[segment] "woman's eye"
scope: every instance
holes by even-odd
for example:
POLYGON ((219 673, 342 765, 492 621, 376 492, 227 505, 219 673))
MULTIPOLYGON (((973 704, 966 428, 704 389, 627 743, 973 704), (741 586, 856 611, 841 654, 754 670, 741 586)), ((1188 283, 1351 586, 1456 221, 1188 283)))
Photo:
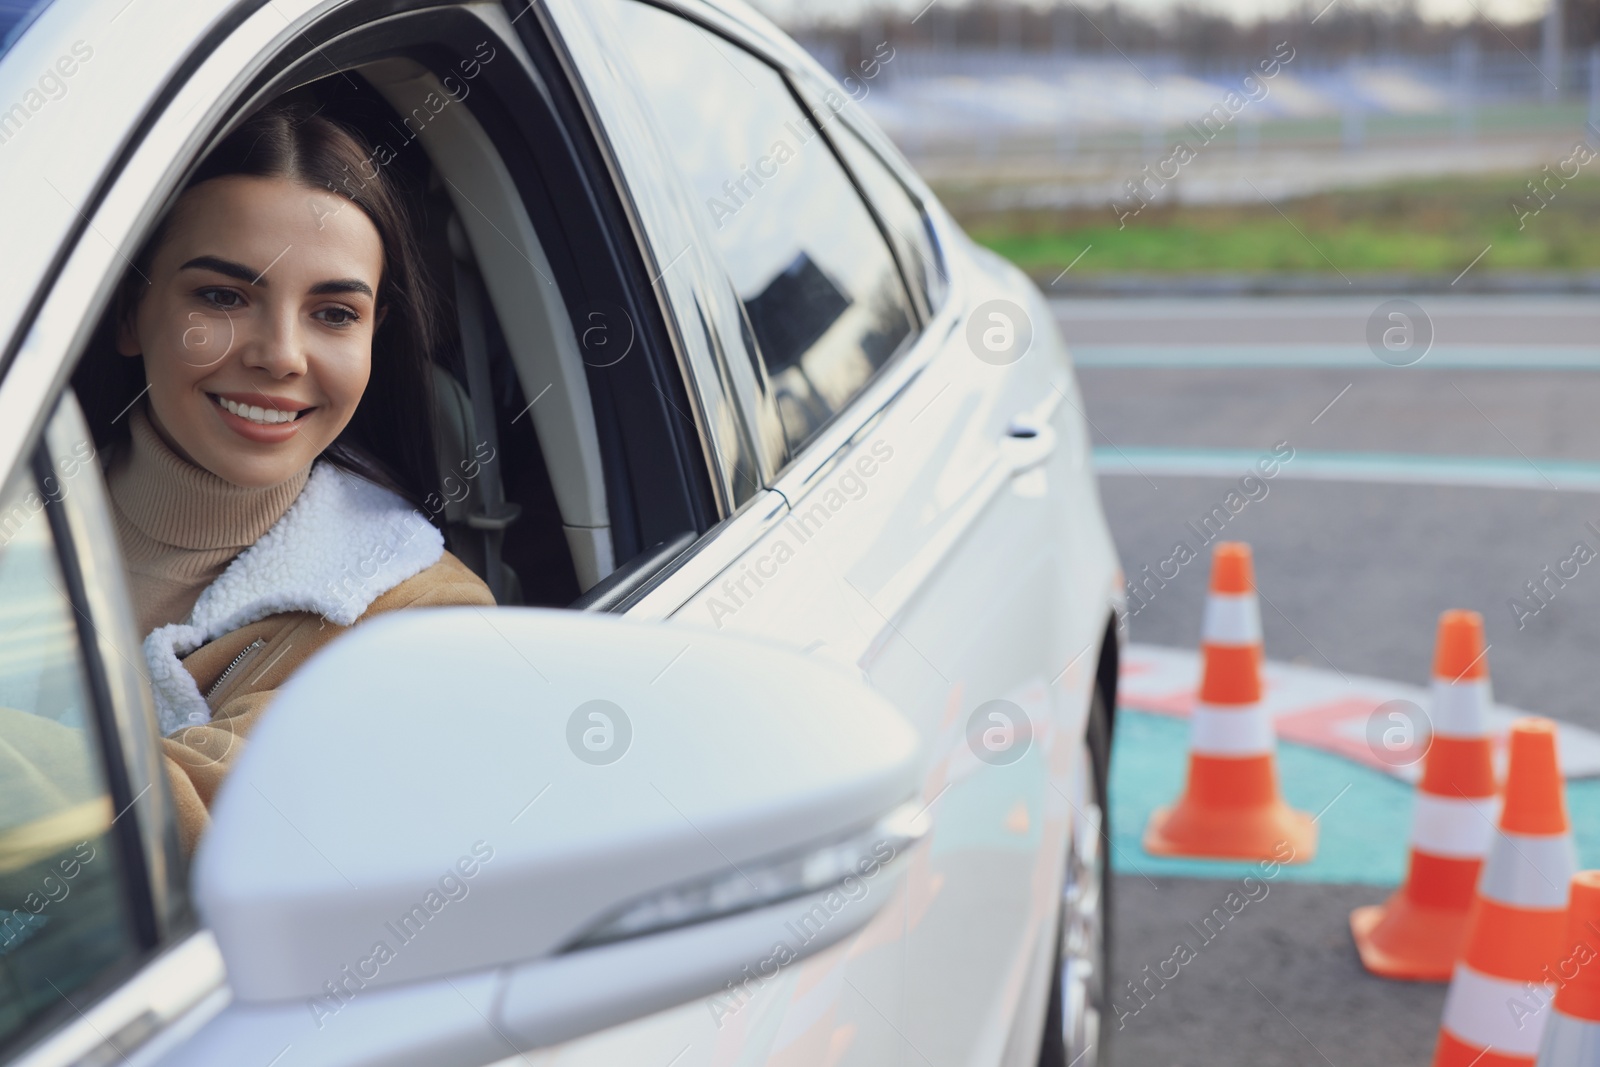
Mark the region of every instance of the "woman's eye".
POLYGON ((242 296, 236 291, 230 289, 216 288, 208 288, 197 291, 197 295, 210 306, 222 310, 237 310, 242 304, 242 296))
POLYGON ((324 322, 334 326, 349 326, 359 321, 360 317, 356 312, 351 309, 343 307, 334 307, 321 310, 315 313, 318 317, 322 317, 324 322))

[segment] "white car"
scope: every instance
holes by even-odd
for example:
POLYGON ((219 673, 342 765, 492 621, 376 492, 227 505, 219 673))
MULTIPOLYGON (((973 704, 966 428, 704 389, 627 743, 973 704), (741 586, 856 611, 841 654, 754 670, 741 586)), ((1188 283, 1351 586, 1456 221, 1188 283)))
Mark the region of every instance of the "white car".
POLYGON ((887 41, 848 89, 743 4, 697 0, 51 0, 0 4, 0 203, 4 203, 0 352, 0 1064, 326 1065, 1059 1065, 1105 1062, 1106 795, 1123 584, 1089 460, 1081 393, 1045 300, 1018 271, 969 241, 851 96, 894 59, 887 41), (351 629, 291 676, 221 790, 192 866, 178 848, 147 679, 94 445, 73 392, 127 262, 205 149, 252 109, 291 90, 359 126, 430 208, 434 275, 449 282, 466 380, 440 368, 440 522, 450 548, 490 583, 500 607, 403 610, 351 629), (46 718, 78 748, 41 765, 30 745, 46 718))

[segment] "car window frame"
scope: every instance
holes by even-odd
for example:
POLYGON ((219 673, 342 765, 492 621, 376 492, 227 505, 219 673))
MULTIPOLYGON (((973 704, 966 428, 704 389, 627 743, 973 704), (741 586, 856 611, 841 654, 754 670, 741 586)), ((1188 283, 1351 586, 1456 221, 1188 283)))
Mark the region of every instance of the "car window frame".
MULTIPOLYGON (((645 620, 665 620, 716 579, 749 548, 790 515, 790 502, 799 500, 837 468, 884 417, 890 405, 914 383, 961 327, 971 281, 957 269, 952 249, 967 240, 956 223, 892 143, 852 106, 847 106, 834 117, 849 124, 907 192, 922 213, 936 260, 939 290, 931 295, 931 312, 915 342, 881 367, 869 383, 770 480, 768 496, 748 502, 617 609, 645 620)), ((750 11, 739 17, 699 0, 646 0, 718 34, 776 68, 789 84, 829 87, 843 93, 832 78, 809 54, 750 11)), ((571 0, 546 0, 540 7, 562 5, 571 0)))
MULTIPOLYGON (((499 36, 517 49, 531 91, 540 94, 549 117, 563 137, 568 166, 588 198, 596 235, 607 242, 610 268, 631 303, 623 310, 634 330, 636 349, 649 333, 651 366, 657 373, 652 385, 664 410, 663 424, 674 434, 670 444, 680 458, 686 519, 671 530, 657 523, 652 530, 641 521, 637 542, 616 555, 614 573, 630 565, 630 586, 647 579, 658 566, 641 566, 647 558, 660 565, 655 552, 660 544, 680 542, 686 532, 699 536, 726 516, 727 508, 718 496, 719 467, 709 442, 706 408, 693 362, 686 354, 672 318, 660 304, 657 289, 649 275, 652 262, 639 245, 628 199, 613 181, 614 169, 603 142, 596 136, 585 92, 573 79, 572 68, 556 29, 544 18, 512 19, 497 11, 499 36)), ((640 449, 646 447, 633 419, 607 394, 629 444, 628 462, 634 491, 626 504, 629 514, 639 510, 640 449)), ((601 371, 590 368, 591 396, 602 396, 595 383, 601 371)), ((587 592, 570 606, 583 610, 587 592)), ((612 522, 619 520, 614 500, 612 522)), ((647 447, 663 447, 656 440, 647 447)))
POLYGON ((632 173, 673 173, 640 128, 648 122, 639 88, 614 61, 614 43, 594 13, 578 0, 545 0, 529 9, 557 53, 613 190, 624 206, 632 238, 652 270, 651 285, 678 352, 681 372, 689 386, 718 494, 719 520, 683 550, 649 573, 630 575, 623 590, 608 590, 593 608, 647 620, 664 619, 686 598, 679 591, 700 585, 786 516, 787 502, 771 489, 773 448, 756 448, 758 436, 782 443, 782 426, 758 355, 739 341, 748 326, 730 279, 705 254, 705 232, 677 180, 653 182, 658 188, 645 197, 626 180, 632 173))
MULTIPOLYGON (((689 530, 699 535, 726 515, 712 490, 719 471, 705 447, 704 418, 696 413, 700 408, 679 347, 670 341, 670 323, 662 324, 650 307, 637 304, 637 291, 650 288, 641 275, 638 285, 622 284, 634 301, 627 309, 637 328, 639 349, 648 333, 655 352, 672 352, 667 360, 651 357, 654 391, 637 386, 629 392, 610 392, 595 380, 601 371, 590 368, 590 391, 605 453, 616 567, 689 530), (661 406, 659 421, 674 439, 664 443, 657 434, 645 445, 643 432, 627 433, 628 428, 643 425, 637 414, 642 397, 661 406), (652 458, 657 450, 670 453, 677 466, 671 477, 656 477, 656 470, 666 463, 652 458), (665 492, 676 494, 675 509, 647 508, 645 495, 655 499, 665 492), (690 428, 686 432, 674 425, 679 418, 690 428)), ((528 43, 502 10, 461 3, 457 12, 420 0, 412 0, 402 11, 376 0, 360 0, 293 27, 302 45, 294 55, 271 56, 233 96, 229 118, 293 84, 295 69, 308 70, 311 77, 329 77, 333 57, 355 38, 384 32, 397 19, 442 13, 466 15, 488 26, 489 32, 513 50, 527 89, 548 103, 553 89, 568 82, 557 62, 535 62, 524 49, 528 43)), ((563 142, 583 142, 583 125, 551 104, 548 109, 563 127, 563 142)), ((608 235, 616 229, 605 219, 599 229, 608 235)), ((216 126, 211 141, 228 129, 226 123, 216 126)), ((645 366, 636 354, 628 369, 645 366)), ((530 187, 516 175, 526 199, 530 187)), ((580 159, 572 164, 588 177, 580 159)), ((537 20, 528 19, 523 26, 532 28, 537 20)))
MULTIPOLYGON (((142 654, 107 490, 97 455, 64 486, 65 491, 46 507, 66 590, 77 621, 91 700, 118 827, 116 841, 136 899, 130 902, 137 934, 148 951, 192 929, 196 922, 186 889, 188 864, 179 847, 176 812, 159 750, 156 712, 137 660, 142 654)), ((71 389, 63 392, 32 461, 35 479, 62 478, 59 460, 93 438, 71 389)))
MULTIPOLYGON (((455 10, 436 6, 398 16, 417 20, 470 18, 512 59, 492 67, 486 63, 473 91, 480 105, 472 116, 488 135, 548 256, 558 256, 554 218, 586 227, 593 239, 583 247, 604 251, 569 263, 556 273, 575 324, 578 310, 593 306, 593 291, 567 299, 567 283, 590 283, 597 272, 613 279, 617 286, 602 293, 607 305, 622 311, 634 333, 627 361, 614 369, 585 364, 593 418, 603 456, 615 559, 612 573, 652 555, 656 546, 690 532, 698 535, 722 518, 714 489, 717 469, 706 448, 702 419, 686 413, 698 410, 693 386, 668 322, 663 321, 625 219, 625 205, 608 194, 610 178, 594 178, 605 167, 555 46, 532 17, 518 26, 500 10, 460 3, 455 10), (564 190, 567 204, 582 196, 585 204, 568 212, 553 198, 564 190), (553 132, 543 139, 528 133, 532 123, 549 123, 553 132), (609 376, 625 374, 633 379, 614 386, 609 376), (652 375, 648 390, 638 376, 645 371, 652 375)), ((329 42, 265 91, 269 96, 303 80, 328 78, 330 66, 359 66, 372 58, 373 45, 438 71, 419 54, 424 42, 389 19, 383 28, 361 26, 329 42)), ((634 584, 649 577, 635 565, 628 576, 634 584)), ((588 608, 587 591, 565 607, 588 608)))
MULTIPOLYGON (((121 1056, 195 1028, 228 1002, 223 962, 210 933, 196 928, 197 918, 181 890, 186 881, 149 688, 126 657, 139 648, 99 459, 77 491, 47 509, 79 629, 94 707, 117 803, 118 850, 128 872, 142 872, 135 912, 141 944, 139 956, 99 977, 61 1013, 29 1025, 7 1056, 14 1067, 66 1064, 110 1050, 121 1056)), ((105 156, 93 199, 78 208, 79 222, 65 237, 38 285, 38 295, 3 350, 11 357, 0 365, 0 411, 9 432, 0 432, 0 475, 25 471, 38 480, 51 469, 50 455, 89 434, 68 382, 126 267, 121 247, 136 247, 220 129, 259 99, 259 86, 320 49, 306 31, 374 8, 391 15, 395 5, 373 0, 327 11, 320 0, 276 0, 277 7, 231 8, 222 26, 212 25, 194 40, 205 52, 177 68, 134 128, 117 134, 120 151, 105 156)), ((429 0, 412 0, 411 8, 431 7, 429 0)))
MULTIPOLYGON (((922 214, 935 255, 941 291, 930 294, 931 317, 920 320, 921 332, 880 368, 842 409, 776 471, 768 486, 791 502, 801 498, 839 464, 844 456, 881 419, 888 405, 927 367, 960 325, 964 293, 969 283, 955 274, 951 249, 965 237, 931 191, 877 127, 859 113, 857 104, 805 50, 751 18, 740 19, 702 0, 637 0, 683 18, 743 49, 775 69, 805 112, 828 89, 850 101, 830 121, 845 121, 901 185, 922 214)), ((830 138, 827 145, 878 222, 881 210, 865 192, 857 175, 830 138)), ((900 259, 892 241, 883 236, 898 267, 900 259)))
MULTIPOLYGON (((130 921, 133 947, 83 986, 63 993, 63 1003, 13 1033, 0 1053, 17 1065, 67 1063, 110 1043, 107 1033, 134 1040, 130 1025, 149 1014, 148 1002, 129 1017, 126 1010, 142 998, 125 992, 153 967, 169 975, 159 961, 175 951, 198 963, 194 948, 183 949, 198 936, 198 919, 187 892, 188 863, 179 846, 176 814, 157 741, 159 733, 148 687, 140 685, 143 672, 131 659, 140 652, 98 453, 70 475, 63 470, 62 458, 75 456, 83 442, 93 442, 75 397, 69 388, 60 397, 33 450, 0 481, 26 476, 35 485, 57 485, 36 520, 46 521, 64 588, 60 592, 73 617, 88 709, 86 728, 93 731, 112 816, 106 837, 118 872, 117 887, 130 921), (83 1006, 91 1006, 111 1030, 88 1023, 83 1006), (101 1007, 120 998, 122 1009, 101 1007)), ((223 987, 223 971, 219 955, 212 965, 186 968, 194 983, 168 985, 157 995, 172 1019, 223 987)))
MULTIPOLYGON (((762 42, 761 54, 784 74, 806 107, 819 101, 826 91, 836 92, 850 101, 833 118, 848 124, 904 188, 923 215, 936 261, 940 290, 930 294, 931 313, 914 345, 886 363, 862 391, 792 459, 772 487, 790 501, 800 500, 832 472, 884 417, 888 408, 936 358, 963 323, 970 281, 957 270, 953 249, 968 239, 919 175, 883 132, 860 111, 859 106, 818 62, 798 44, 723 13, 700 0, 672 0, 676 4, 694 8, 719 23, 724 34, 739 37, 753 50, 762 42)), ((854 180, 860 183, 847 163, 841 163, 854 180)), ((838 159, 844 155, 829 141, 838 159)))
MULTIPOLYGON (((765 62, 774 69, 797 106, 815 131, 820 135, 833 160, 866 210, 891 261, 907 302, 912 328, 893 353, 868 376, 844 404, 795 451, 786 455, 785 460, 778 468, 775 480, 781 480, 797 460, 806 455, 829 427, 845 418, 875 380, 922 343, 930 322, 924 304, 902 258, 897 243, 891 238, 882 210, 868 193, 863 182, 848 163, 828 127, 842 115, 843 107, 836 111, 824 101, 819 102, 834 117, 827 123, 817 123, 814 117, 813 103, 803 95, 794 78, 781 65, 752 50, 751 54, 765 62)), ((650 3, 655 0, 637 0, 650 3)))
POLYGON ((623 206, 632 239, 649 269, 649 283, 680 358, 680 372, 689 384, 707 458, 716 483, 719 518, 724 521, 764 493, 772 472, 766 464, 770 450, 756 447, 759 440, 782 435, 769 385, 738 342, 741 331, 738 298, 707 255, 705 229, 687 208, 686 192, 677 181, 661 179, 671 166, 649 118, 644 94, 629 66, 615 62, 615 45, 603 15, 575 0, 546 0, 528 9, 555 50, 604 168, 604 175, 623 206), (629 180, 645 173, 652 176, 648 183, 629 180))
MULTIPOLYGON (((869 215, 891 261, 906 300, 911 330, 893 353, 867 377, 844 405, 794 450, 783 434, 757 443, 764 453, 764 466, 770 473, 766 485, 774 489, 829 429, 845 418, 876 378, 922 343, 931 321, 926 302, 913 282, 896 241, 890 235, 883 213, 826 128, 847 110, 827 108, 833 115, 827 123, 816 122, 814 107, 827 107, 820 101, 808 99, 795 77, 796 70, 768 47, 774 38, 752 32, 753 24, 734 20, 725 13, 693 0, 631 0, 685 21, 705 33, 713 34, 773 70, 805 122, 820 136, 832 159, 869 215)), ((773 395, 772 379, 751 328, 741 300, 735 297, 743 329, 733 341, 742 348, 746 359, 755 366, 764 394, 773 395)), ((720 270, 717 286, 735 291, 731 275, 715 242, 709 242, 706 251, 720 270)), ((866 149, 877 154, 873 141, 863 138, 866 149)), ((922 211, 920 199, 907 190, 915 206, 922 211)), ((891 176, 900 181, 898 171, 889 167, 891 176)), ((837 95, 848 101, 848 96, 840 91, 837 95)), ((704 224, 697 213, 695 224, 704 224)), ((759 419, 759 412, 746 417, 759 419)))
MULTIPOLYGON (((917 254, 910 240, 890 222, 888 213, 839 142, 839 138, 829 130, 823 131, 841 164, 852 179, 860 196, 874 216, 901 271, 903 280, 924 328, 936 315, 941 306, 945 288, 944 275, 946 268, 934 235, 931 217, 924 203, 903 180, 900 174, 883 155, 878 145, 860 131, 858 121, 843 117, 853 99, 835 114, 840 126, 857 139, 862 151, 883 170, 886 177, 898 189, 917 216, 934 257, 928 261, 924 275, 930 283, 926 288, 916 282, 915 263, 908 258, 917 254)), ((808 91, 804 82, 792 75, 788 80, 792 90, 806 107, 826 106, 825 100, 808 91)))

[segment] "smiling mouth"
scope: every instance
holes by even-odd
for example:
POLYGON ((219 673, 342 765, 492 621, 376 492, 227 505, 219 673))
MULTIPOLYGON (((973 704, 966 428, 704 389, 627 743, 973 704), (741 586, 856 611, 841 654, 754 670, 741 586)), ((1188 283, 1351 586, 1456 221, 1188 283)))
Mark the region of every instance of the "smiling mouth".
POLYGON ((317 409, 313 407, 294 412, 264 408, 257 406, 242 405, 217 395, 206 393, 217 405, 230 413, 260 425, 275 425, 295 421, 317 409))

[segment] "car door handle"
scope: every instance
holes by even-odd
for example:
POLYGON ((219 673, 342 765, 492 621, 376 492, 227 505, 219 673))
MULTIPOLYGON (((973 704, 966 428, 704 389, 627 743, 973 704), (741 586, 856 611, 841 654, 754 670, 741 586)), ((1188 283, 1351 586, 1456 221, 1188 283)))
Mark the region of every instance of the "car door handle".
POLYGON ((1000 441, 1001 452, 1008 457, 1012 475, 1020 474, 1039 466, 1048 460, 1054 451, 1057 443, 1057 432, 1048 422, 1031 413, 1023 413, 1013 417, 1000 441))

